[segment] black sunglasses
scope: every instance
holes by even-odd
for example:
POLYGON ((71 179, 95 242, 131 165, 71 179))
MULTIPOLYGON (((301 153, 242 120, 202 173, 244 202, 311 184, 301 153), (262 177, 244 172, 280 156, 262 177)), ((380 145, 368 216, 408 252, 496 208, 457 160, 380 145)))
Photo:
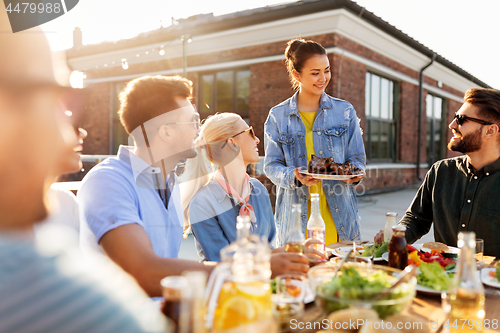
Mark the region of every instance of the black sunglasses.
POLYGON ((455 114, 454 118, 459 126, 463 125, 466 121, 471 121, 484 125, 492 125, 493 123, 483 120, 476 118, 470 117, 463 115, 455 114))
MULTIPOLYGON (((252 126, 251 126, 245 130, 238 133, 230 137, 231 138, 233 138, 248 131, 250 131, 249 132, 251 136, 255 141, 256 137, 256 136, 252 126)), ((222 150, 226 145, 228 141, 226 139, 226 141, 221 147, 222 150)))

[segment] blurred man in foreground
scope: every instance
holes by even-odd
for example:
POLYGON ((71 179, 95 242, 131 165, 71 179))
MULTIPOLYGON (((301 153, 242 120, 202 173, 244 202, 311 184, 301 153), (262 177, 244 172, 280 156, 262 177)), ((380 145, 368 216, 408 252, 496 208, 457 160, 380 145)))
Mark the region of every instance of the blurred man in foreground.
MULTIPOLYGON (((428 232, 433 222, 435 240, 456 247, 458 233, 464 231, 474 231, 477 238, 484 238, 484 255, 500 257, 500 152, 500 90, 474 88, 467 91, 464 97, 465 102, 457 112, 454 119, 448 126, 454 134, 448 145, 449 150, 461 152, 465 155, 436 162, 430 169, 400 224, 406 226, 406 241, 413 243, 428 232)), ((382 231, 375 236, 375 241, 381 242, 383 235, 382 231)))
POLYGON ((165 324, 150 300, 132 281, 105 281, 76 267, 82 260, 67 254, 45 256, 35 247, 32 233, 34 222, 47 217, 47 209, 44 203, 45 181, 60 156, 64 133, 72 130, 68 123, 64 123, 64 110, 60 102, 73 93, 71 89, 58 85, 54 78, 49 47, 41 30, 33 29, 17 34, 12 34, 3 2, 0 2, 0 253, 0 332, 165 332, 165 324))

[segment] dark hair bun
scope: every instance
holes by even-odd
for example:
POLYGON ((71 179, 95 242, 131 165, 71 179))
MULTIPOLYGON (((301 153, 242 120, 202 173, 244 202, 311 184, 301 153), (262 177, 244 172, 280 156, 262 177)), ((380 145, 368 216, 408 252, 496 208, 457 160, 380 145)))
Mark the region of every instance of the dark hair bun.
POLYGON ((285 57, 289 60, 293 59, 296 51, 304 42, 305 44, 305 40, 300 38, 301 39, 295 39, 291 40, 287 43, 287 47, 285 51, 285 57))

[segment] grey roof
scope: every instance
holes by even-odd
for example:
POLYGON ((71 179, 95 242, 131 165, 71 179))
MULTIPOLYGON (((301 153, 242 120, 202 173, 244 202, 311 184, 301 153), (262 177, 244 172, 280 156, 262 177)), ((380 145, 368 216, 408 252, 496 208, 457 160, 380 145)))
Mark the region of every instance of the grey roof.
MULTIPOLYGON (((141 34, 133 38, 114 42, 107 42, 74 48, 67 51, 67 57, 72 58, 112 51, 156 43, 161 43, 177 39, 184 35, 196 36, 249 26, 283 19, 321 12, 323 11, 342 8, 347 10, 381 30, 428 57, 432 58, 434 51, 417 41, 386 21, 351 0, 302 0, 241 11, 215 17, 212 13, 195 15, 185 19, 179 19, 175 25, 141 34)), ((435 61, 439 63, 481 87, 487 88, 491 87, 450 61, 436 53, 435 61)))

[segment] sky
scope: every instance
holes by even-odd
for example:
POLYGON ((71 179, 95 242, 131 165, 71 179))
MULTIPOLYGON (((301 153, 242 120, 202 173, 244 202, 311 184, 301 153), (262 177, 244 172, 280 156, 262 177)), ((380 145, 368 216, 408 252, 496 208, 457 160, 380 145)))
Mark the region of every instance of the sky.
MULTIPOLYGON (((497 39, 500 28, 500 0, 354 0, 359 4, 434 51, 494 88, 500 89, 500 44, 497 39)), ((144 32, 171 25, 173 19, 185 18, 196 14, 211 13, 222 15, 236 11, 293 1, 275 0, 252 0, 248 1, 228 0, 185 0, 181 1, 163 0, 80 0, 77 6, 65 15, 43 25, 42 28, 46 33, 53 50, 62 50, 72 47, 72 31, 76 25, 83 30, 83 44, 89 44, 130 38, 144 32)))

